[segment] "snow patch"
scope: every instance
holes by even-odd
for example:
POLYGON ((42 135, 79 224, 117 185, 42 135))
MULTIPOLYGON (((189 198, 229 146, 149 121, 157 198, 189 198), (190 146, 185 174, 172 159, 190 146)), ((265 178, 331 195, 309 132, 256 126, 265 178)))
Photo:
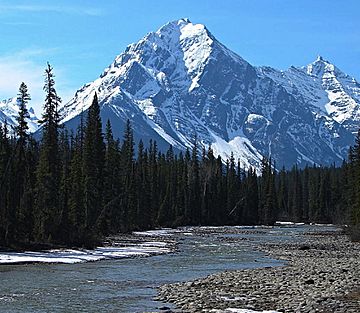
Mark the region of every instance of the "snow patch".
POLYGON ((192 82, 188 90, 191 91, 199 86, 199 81, 201 76, 210 56, 212 49, 213 40, 209 36, 207 31, 204 25, 200 24, 195 24, 189 23, 182 26, 180 30, 181 33, 180 38, 180 43, 184 54, 183 59, 188 72, 192 80, 192 82))
POLYGON ((137 244, 128 244, 122 247, 112 246, 99 247, 93 250, 58 249, 40 252, 34 252, 30 251, 24 252, 4 252, 0 253, 0 264, 32 263, 58 263, 71 264, 110 259, 114 259, 134 257, 147 257, 152 255, 170 253, 171 251, 166 242, 153 242, 150 241, 137 244))
POLYGON ((262 156, 247 138, 238 136, 233 138, 228 142, 216 135, 212 134, 214 141, 211 145, 215 156, 220 155, 223 160, 230 159, 232 152, 236 163, 240 161, 242 168, 248 169, 252 167, 256 169, 260 169, 261 159, 262 161, 262 156))
POLYGON ((174 233, 178 231, 174 229, 168 229, 164 228, 164 229, 153 230, 145 231, 139 231, 133 232, 134 235, 143 236, 156 236, 154 237, 161 236, 173 236, 173 232, 174 233))
POLYGON ((275 224, 275 226, 302 226, 306 224, 304 223, 299 223, 284 221, 276 221, 275 224))
MULTIPOLYGON (((0 101, 0 125, 4 124, 6 119, 8 126, 12 127, 12 128, 18 125, 16 118, 18 117, 19 110, 19 106, 17 102, 17 98, 16 97, 0 101)), ((29 114, 30 117, 26 119, 29 128, 29 132, 33 133, 34 132, 39 128, 38 120, 39 122, 39 120, 34 111, 32 107, 28 108, 29 114)))

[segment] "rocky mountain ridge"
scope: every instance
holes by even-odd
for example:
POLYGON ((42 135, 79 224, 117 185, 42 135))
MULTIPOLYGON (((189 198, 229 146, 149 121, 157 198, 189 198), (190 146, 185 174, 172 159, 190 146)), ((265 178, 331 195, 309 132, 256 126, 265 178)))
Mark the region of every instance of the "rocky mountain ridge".
POLYGON ((220 43, 203 24, 192 24, 188 19, 181 19, 166 24, 157 31, 148 34, 138 42, 128 46, 96 80, 81 87, 71 100, 61 108, 62 122, 74 129, 80 121, 80 115, 89 107, 96 91, 101 107, 101 114, 104 121, 111 120, 115 136, 121 137, 127 118, 132 122, 136 140, 143 139, 145 143, 150 139, 156 140, 163 151, 171 144, 178 151, 192 146, 196 134, 201 145, 212 147, 216 155, 220 154, 226 160, 233 152, 235 160, 239 159, 244 167, 254 166, 259 168, 263 155, 275 160, 278 167, 298 165, 340 163, 347 155, 348 148, 354 142, 354 134, 360 124, 360 84, 320 56, 310 65, 300 68, 292 67, 283 72, 269 67, 255 67, 220 43))

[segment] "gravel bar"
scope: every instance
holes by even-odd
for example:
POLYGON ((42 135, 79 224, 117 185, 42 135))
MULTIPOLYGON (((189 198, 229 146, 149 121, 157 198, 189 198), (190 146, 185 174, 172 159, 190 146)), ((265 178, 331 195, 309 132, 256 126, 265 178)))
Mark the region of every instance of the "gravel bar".
POLYGON ((309 232, 290 241, 281 243, 267 243, 261 244, 256 248, 266 253, 270 257, 286 261, 286 266, 221 272, 188 282, 164 285, 159 287, 157 300, 174 304, 177 312, 232 312, 228 309, 246 309, 259 311, 270 310, 281 312, 337 312, 360 313, 360 244, 350 242, 340 229, 332 231, 324 232, 309 232))

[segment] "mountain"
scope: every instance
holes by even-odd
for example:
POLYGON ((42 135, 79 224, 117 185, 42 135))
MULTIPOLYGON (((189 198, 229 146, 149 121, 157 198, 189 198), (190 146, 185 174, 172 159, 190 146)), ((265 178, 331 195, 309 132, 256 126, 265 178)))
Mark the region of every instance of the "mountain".
POLYGON ((263 74, 268 76, 279 84, 280 84, 300 102, 310 107, 313 112, 317 112, 324 113, 343 126, 354 133, 357 133, 360 123, 360 85, 355 79, 344 73, 334 65, 319 55, 316 61, 305 67, 298 68, 292 67, 285 71, 280 71, 267 67, 260 68, 263 74))
POLYGON ((126 120, 131 119, 137 141, 140 137, 146 142, 151 138, 156 139, 161 149, 166 149, 170 143, 179 151, 192 146, 195 135, 203 146, 211 145, 215 153, 227 159, 233 151, 236 160, 240 159, 243 167, 254 166, 259 168, 262 156, 271 156, 279 167, 283 166, 338 163, 346 158, 349 145, 353 144, 354 134, 359 124, 360 87, 358 83, 321 57, 303 69, 292 67, 285 72, 267 67, 255 67, 220 43, 203 24, 192 24, 187 18, 165 24, 156 32, 149 33, 137 43, 129 45, 96 80, 83 86, 61 110, 64 124, 74 128, 79 122, 80 116, 91 104, 94 93, 98 94, 103 120, 111 119, 115 135, 121 136, 126 120))
MULTIPOLYGON (((0 125, 3 125, 6 121, 9 126, 9 127, 13 127, 17 125, 16 117, 18 116, 19 108, 16 97, 15 98, 11 98, 6 100, 0 101, 0 125)), ((31 132, 35 132, 38 128, 38 119, 32 107, 29 110, 30 119, 27 119, 29 130, 31 132)))

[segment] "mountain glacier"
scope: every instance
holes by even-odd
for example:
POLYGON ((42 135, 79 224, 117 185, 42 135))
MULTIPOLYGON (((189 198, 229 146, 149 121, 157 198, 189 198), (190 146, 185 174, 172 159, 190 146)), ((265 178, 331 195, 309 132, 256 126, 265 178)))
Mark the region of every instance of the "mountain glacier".
POLYGON ((262 156, 272 157, 278 167, 296 165, 340 163, 347 155, 348 148, 354 142, 354 134, 359 126, 360 114, 360 86, 358 82, 321 57, 308 66, 300 68, 292 67, 283 72, 269 67, 255 67, 220 43, 203 24, 192 24, 188 19, 181 19, 166 24, 157 31, 148 34, 138 42, 128 46, 96 80, 83 86, 68 103, 61 108, 62 122, 72 129, 79 123, 81 114, 88 109, 96 92, 100 102, 103 121, 111 120, 115 136, 121 137, 127 118, 132 122, 136 140, 143 139, 145 143, 154 138, 163 152, 171 144, 179 151, 192 146, 195 136, 203 146, 211 146, 215 153, 226 159, 233 153, 235 160, 239 159, 243 167, 253 166, 259 169, 262 156))

